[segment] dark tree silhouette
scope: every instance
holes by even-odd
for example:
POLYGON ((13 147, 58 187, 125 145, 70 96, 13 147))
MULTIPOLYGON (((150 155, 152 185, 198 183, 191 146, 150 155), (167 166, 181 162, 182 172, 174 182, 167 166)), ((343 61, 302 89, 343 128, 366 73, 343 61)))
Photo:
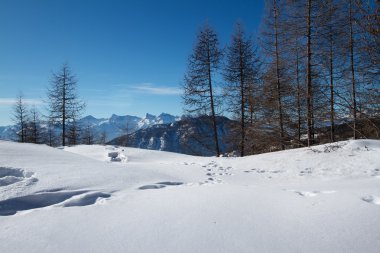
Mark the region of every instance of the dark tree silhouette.
POLYGON ((218 137, 216 115, 215 82, 214 78, 222 59, 222 51, 219 47, 218 37, 212 28, 207 23, 201 29, 197 37, 197 41, 194 49, 188 60, 188 68, 184 80, 184 87, 183 85, 184 92, 183 99, 187 112, 191 114, 203 115, 207 115, 211 116, 215 147, 215 152, 218 157, 220 155, 220 151, 218 137))
POLYGON ((78 98, 77 89, 77 82, 75 76, 72 74, 68 64, 64 64, 58 72, 52 74, 52 78, 48 90, 47 95, 49 107, 48 106, 49 114, 49 118, 54 122, 59 122, 62 130, 61 135, 61 142, 62 146, 66 146, 67 128, 68 124, 78 118, 86 105, 78 98))

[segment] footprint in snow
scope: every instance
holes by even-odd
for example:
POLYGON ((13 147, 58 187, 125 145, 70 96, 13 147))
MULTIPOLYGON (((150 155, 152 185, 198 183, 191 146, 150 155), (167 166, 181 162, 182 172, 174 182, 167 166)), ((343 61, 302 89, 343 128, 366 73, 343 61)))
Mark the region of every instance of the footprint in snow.
POLYGON ((229 166, 228 167, 224 167, 216 162, 214 161, 209 162, 211 163, 201 165, 202 168, 204 168, 206 178, 205 181, 199 182, 199 185, 218 184, 222 183, 224 181, 221 179, 216 177, 219 176, 225 176, 225 175, 229 176, 233 176, 233 173, 229 173, 233 168, 229 166))
POLYGON ((159 182, 156 184, 170 186, 176 186, 185 184, 182 182, 177 182, 166 181, 162 182, 159 182))
POLYGON ((165 185, 145 185, 138 188, 140 190, 154 189, 158 189, 166 187, 165 185))
POLYGON ((165 188, 167 186, 177 186, 185 184, 182 182, 175 182, 165 181, 163 182, 159 182, 155 184, 149 185, 145 185, 138 188, 140 190, 157 189, 165 188))
POLYGON ((285 190, 288 191, 293 192, 300 196, 305 197, 314 197, 320 194, 331 194, 337 192, 333 190, 321 191, 305 191, 289 190, 285 190))
POLYGON ((365 196, 361 198, 364 201, 371 204, 380 205, 380 198, 379 196, 375 196, 369 195, 367 196, 365 196))
POLYGON ((14 184, 18 182, 23 182, 27 185, 29 185, 38 181, 38 179, 34 177, 34 173, 25 171, 26 170, 16 168, 4 167, 0 167, 0 187, 14 184))
POLYGON ((374 169, 372 172, 372 176, 376 177, 380 177, 380 169, 378 168, 374 169))
POLYGON ((312 174, 313 170, 312 168, 305 168, 304 170, 300 171, 299 176, 309 175, 312 174))

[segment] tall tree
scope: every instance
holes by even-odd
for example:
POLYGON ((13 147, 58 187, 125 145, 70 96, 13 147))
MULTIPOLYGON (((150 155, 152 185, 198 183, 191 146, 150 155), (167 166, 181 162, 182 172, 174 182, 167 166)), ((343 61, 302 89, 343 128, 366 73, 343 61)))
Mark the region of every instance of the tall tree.
POLYGON ((307 100, 306 98, 307 104, 307 124, 308 146, 314 145, 314 127, 313 104, 313 94, 312 71, 312 57, 313 57, 311 44, 312 42, 312 25, 313 27, 312 18, 312 6, 313 0, 307 0, 307 9, 306 7, 307 12, 306 16, 307 22, 307 74, 306 89, 307 95, 306 93, 307 100))
POLYGON ((183 99, 187 112, 191 114, 206 115, 211 116, 215 147, 215 152, 218 157, 220 153, 217 126, 216 113, 215 76, 219 68, 222 58, 222 51, 219 46, 218 38, 214 30, 207 24, 201 28, 198 34, 196 44, 193 51, 188 60, 188 68, 184 80, 184 92, 183 99))
POLYGON ((348 97, 352 100, 347 102, 352 120, 353 138, 366 137, 367 134, 363 132, 363 127, 373 126, 378 133, 379 128, 372 121, 374 111, 379 108, 379 100, 375 98, 379 96, 380 68, 379 58, 380 59, 380 20, 379 11, 380 3, 377 1, 371 1, 347 0, 345 8, 346 15, 347 45, 347 59, 348 57, 347 71, 348 97))
POLYGON ((268 107, 273 105, 275 114, 279 140, 281 150, 285 149, 285 125, 284 121, 285 115, 284 109, 285 83, 284 53, 283 53, 285 44, 284 27, 284 5, 280 6, 278 0, 270 0, 266 2, 267 14, 264 21, 265 25, 262 34, 262 46, 264 52, 267 65, 265 78, 264 82, 264 86, 266 86, 266 92, 269 97, 267 102, 271 101, 274 103, 267 103, 268 107))
POLYGON ((62 146, 66 146, 67 129, 68 123, 75 120, 81 113, 86 105, 78 98, 77 87, 77 82, 75 76, 71 72, 70 68, 68 64, 64 64, 58 72, 52 74, 52 78, 48 90, 47 95, 49 107, 49 115, 50 119, 56 122, 59 122, 62 130, 61 135, 61 142, 62 146))
POLYGON ((12 118, 17 127, 18 128, 16 133, 18 137, 18 141, 21 142, 26 142, 27 131, 28 115, 28 110, 26 105, 22 94, 20 94, 17 98, 16 102, 13 109, 13 118, 12 118))
POLYGON ((235 115, 234 116, 240 120, 240 155, 245 156, 245 147, 247 124, 246 124, 250 117, 250 102, 252 97, 252 93, 256 89, 253 87, 257 84, 258 68, 258 60, 255 53, 251 39, 247 38, 241 24, 237 24, 235 32, 232 37, 231 43, 227 50, 227 54, 226 65, 224 69, 224 78, 226 82, 225 89, 225 95, 228 101, 228 110, 235 115))
POLYGON ((341 74, 343 70, 345 54, 342 46, 344 43, 344 32, 344 17, 341 6, 344 3, 340 0, 327 0, 319 6, 320 14, 317 18, 317 22, 319 28, 318 35, 319 33, 316 50, 316 56, 318 59, 320 76, 319 82, 324 84, 324 92, 326 97, 325 102, 330 105, 326 110, 330 125, 329 136, 330 142, 336 142, 335 124, 337 113, 338 113, 337 108, 340 109, 336 105, 338 101, 335 94, 339 92, 339 88, 341 81, 341 74))
POLYGON ((354 39, 354 33, 353 29, 354 23, 354 10, 353 1, 349 0, 348 20, 349 28, 349 47, 350 69, 351 73, 352 97, 352 105, 353 127, 353 138, 357 140, 357 108, 356 89, 356 82, 355 69, 354 52, 356 45, 354 39))

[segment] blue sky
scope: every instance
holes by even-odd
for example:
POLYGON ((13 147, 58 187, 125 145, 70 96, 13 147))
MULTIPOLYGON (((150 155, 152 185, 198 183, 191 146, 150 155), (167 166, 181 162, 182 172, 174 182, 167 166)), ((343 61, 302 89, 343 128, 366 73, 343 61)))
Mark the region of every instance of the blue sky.
POLYGON ((229 42, 235 24, 238 20, 244 24, 247 32, 253 35, 257 33, 263 11, 263 1, 241 0, 183 0, 162 0, 158 1, 148 0, 23 0, 0 0, 0 125, 10 124, 13 100, 21 92, 29 104, 35 104, 42 110, 51 72, 58 70, 63 63, 68 62, 78 79, 78 92, 87 105, 85 115, 91 114, 96 117, 108 117, 112 114, 144 116, 148 112, 154 114, 165 112, 178 115, 183 114, 180 85, 186 69, 187 59, 192 50, 198 30, 206 21, 215 28, 223 45, 229 42))

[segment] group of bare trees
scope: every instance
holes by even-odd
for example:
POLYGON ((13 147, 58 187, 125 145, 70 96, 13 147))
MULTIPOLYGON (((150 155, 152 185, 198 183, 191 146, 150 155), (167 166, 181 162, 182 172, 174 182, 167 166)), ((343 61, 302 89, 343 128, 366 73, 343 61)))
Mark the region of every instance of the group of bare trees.
POLYGON ((43 115, 41 120, 40 114, 34 106, 29 110, 22 95, 19 96, 14 106, 13 120, 16 125, 16 132, 19 142, 44 143, 53 146, 61 145, 64 146, 68 144, 73 145, 81 143, 93 144, 93 136, 89 125, 86 129, 80 129, 76 122, 84 109, 85 105, 78 97, 77 86, 77 81, 68 64, 63 64, 59 71, 52 73, 46 99, 47 109, 47 115, 43 115))
POLYGON ((216 33, 207 23, 199 32, 195 49, 189 60, 189 67, 184 80, 184 108, 191 114, 211 115, 215 139, 215 154, 220 155, 217 127, 215 117, 226 112, 239 122, 233 134, 233 138, 240 150, 240 155, 305 146, 351 138, 379 138, 380 134, 380 22, 379 11, 380 3, 376 1, 350 0, 305 1, 289 0, 267 0, 261 32, 256 40, 247 37, 241 24, 237 25, 229 45, 225 49, 219 45, 216 33))

